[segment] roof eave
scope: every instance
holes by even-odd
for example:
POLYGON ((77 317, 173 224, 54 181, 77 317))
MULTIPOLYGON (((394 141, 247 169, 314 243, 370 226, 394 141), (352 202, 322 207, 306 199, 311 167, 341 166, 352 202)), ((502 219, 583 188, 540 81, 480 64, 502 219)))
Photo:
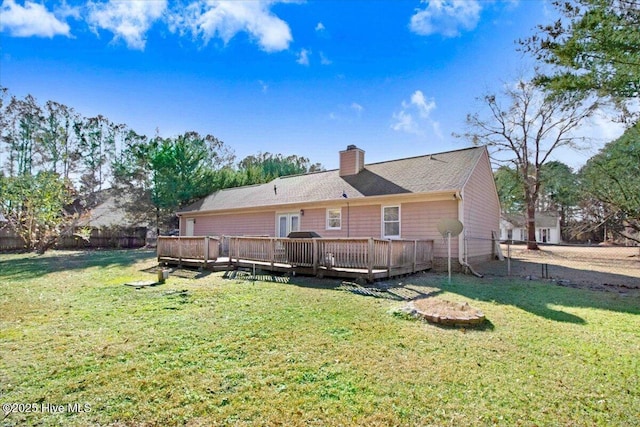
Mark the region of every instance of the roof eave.
POLYGON ((451 188, 451 189, 417 193, 402 193, 387 195, 366 196, 353 198, 344 198, 314 201, 305 201, 277 204, 242 207, 223 209, 216 209, 185 211, 177 212, 176 216, 218 214, 252 211, 269 211, 296 208, 307 208, 310 206, 316 206, 320 208, 330 206, 334 206, 340 203, 348 203, 352 206, 376 204, 376 202, 391 201, 431 201, 454 200, 459 199, 462 188, 451 188))

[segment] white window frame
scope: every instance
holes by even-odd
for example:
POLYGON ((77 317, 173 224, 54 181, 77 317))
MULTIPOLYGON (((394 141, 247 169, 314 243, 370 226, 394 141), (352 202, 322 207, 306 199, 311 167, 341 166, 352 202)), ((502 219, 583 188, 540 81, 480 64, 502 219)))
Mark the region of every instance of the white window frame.
MULTIPOLYGON (((326 230, 341 230, 342 218, 342 209, 340 208, 327 208, 326 211, 326 230), (339 224, 336 228, 336 226, 331 226, 330 222, 331 216, 330 217, 330 212, 337 212, 338 214, 337 221, 338 219, 339 224)), ((334 220, 337 218, 333 218, 334 220)))
POLYGON ((280 220, 283 216, 286 218, 285 238, 291 231, 301 231, 301 214, 298 212, 276 212, 276 237, 280 237, 281 233, 280 220), (297 229, 293 230, 293 218, 297 218, 297 229))
POLYGON ((388 206, 382 206, 381 211, 381 237, 388 239, 399 239, 401 236, 401 205, 390 205, 388 206), (385 235, 385 223, 394 223, 397 221, 385 221, 385 215, 384 217, 385 209, 390 208, 398 208, 398 221, 397 219, 398 227, 398 235, 385 235))

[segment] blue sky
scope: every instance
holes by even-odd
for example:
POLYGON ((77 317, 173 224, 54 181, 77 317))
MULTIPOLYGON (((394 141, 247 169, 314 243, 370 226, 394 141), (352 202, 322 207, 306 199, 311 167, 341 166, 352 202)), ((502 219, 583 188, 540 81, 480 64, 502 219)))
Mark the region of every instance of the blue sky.
MULTIPOLYGON (((19 97, 31 94, 42 104, 51 98, 72 107, 85 116, 104 115, 114 122, 126 124, 141 134, 170 137, 191 130, 221 138, 240 158, 258 151, 302 155, 331 169, 337 167, 338 151, 353 143, 365 150, 367 163, 467 147, 470 143, 451 134, 465 132, 465 116, 482 108, 475 99, 531 71, 533 61, 518 51, 516 40, 531 35, 536 25, 552 21, 550 3, 540 0, 501 1, 451 0, 425 1, 414 0, 272 1, 133 1, 3 0, 0 9, 0 84, 19 97)), ((598 135, 603 143, 620 135, 622 128, 598 118, 590 132, 598 135)), ((575 154, 560 153, 560 159, 576 168, 598 150, 575 154)))

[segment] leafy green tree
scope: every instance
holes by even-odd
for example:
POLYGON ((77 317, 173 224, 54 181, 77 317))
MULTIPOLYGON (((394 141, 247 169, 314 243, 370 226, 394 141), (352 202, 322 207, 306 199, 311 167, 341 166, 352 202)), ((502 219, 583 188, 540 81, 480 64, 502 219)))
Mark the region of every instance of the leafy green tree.
POLYGON ((597 154, 587 161, 586 165, 580 170, 580 177, 586 196, 594 200, 590 205, 590 214, 597 220, 597 224, 608 224, 610 230, 625 238, 640 242, 640 121, 630 128, 618 139, 608 144, 597 154))
POLYGON ((69 179, 71 174, 77 170, 77 165, 81 157, 80 151, 75 138, 74 125, 80 120, 79 116, 73 109, 54 101, 47 101, 44 110, 45 114, 40 143, 41 147, 40 151, 43 159, 44 169, 55 173, 59 173, 64 179, 69 179))
POLYGON ((516 213, 520 213, 524 211, 524 187, 522 179, 515 169, 505 165, 501 165, 494 173, 494 177, 501 205, 502 211, 509 214, 516 213))
POLYGON ((42 124, 44 119, 42 110, 33 96, 29 95, 23 100, 12 96, 3 113, 4 119, 1 134, 7 160, 5 166, 8 176, 20 176, 34 172, 34 161, 39 148, 38 143, 41 137, 42 124))
POLYGON ((295 155, 284 156, 281 154, 274 154, 267 152, 245 157, 239 164, 239 172, 245 175, 244 184, 248 185, 252 184, 268 182, 278 177, 293 175, 322 170, 322 166, 319 163, 311 164, 308 158, 295 155))
POLYGON ((569 224, 574 221, 580 200, 581 193, 577 176, 569 166, 559 161, 552 161, 542 166, 541 174, 541 193, 539 205, 541 211, 556 212, 560 215, 561 239, 565 241, 570 240, 569 224))
POLYGON ((163 139, 159 138, 153 141, 154 146, 150 154, 150 162, 153 186, 152 199, 158 207, 172 209, 182 207, 208 194, 212 189, 211 181, 213 169, 213 162, 205 143, 205 139, 194 133, 189 133, 173 139, 163 139))
POLYGON ((583 97, 592 94, 610 97, 624 110, 626 100, 638 99, 640 89, 640 0, 553 0, 553 4, 561 17, 551 24, 538 26, 539 33, 521 42, 525 50, 533 53, 536 59, 552 66, 550 73, 538 76, 537 82, 556 93, 573 92, 583 97))
POLYGON ((79 148, 82 153, 83 172, 80 179, 81 186, 80 190, 87 199, 91 199, 96 192, 102 189, 103 183, 107 182, 109 175, 109 167, 115 156, 115 135, 118 129, 117 125, 112 122, 102 115, 89 118, 84 118, 74 124, 74 129, 78 142, 79 148))
POLYGON ((135 185, 144 189, 156 212, 157 229, 159 233, 161 224, 171 228, 171 220, 176 210, 189 204, 209 194, 217 189, 217 168, 228 167, 232 155, 220 140, 210 135, 202 136, 196 132, 189 132, 174 138, 165 138, 157 137, 149 141, 146 137, 138 135, 131 131, 125 139, 127 145, 113 165, 117 185, 135 185))
POLYGON ((12 228, 24 239, 27 250, 35 250, 39 253, 43 253, 53 245, 61 234, 70 230, 76 215, 65 210, 73 201, 74 192, 69 182, 54 173, 42 171, 34 175, 26 174, 13 177, 5 177, 0 174, 0 210, 12 228))
MULTIPOLYGON (((579 188, 577 176, 570 167, 560 161, 551 161, 542 165, 540 175, 540 186, 537 211, 559 213, 562 236, 564 240, 568 239, 568 224, 574 217, 579 205, 581 193, 579 188)), ((503 212, 509 214, 525 212, 525 192, 522 178, 515 169, 502 165, 494 173, 494 177, 503 212)))

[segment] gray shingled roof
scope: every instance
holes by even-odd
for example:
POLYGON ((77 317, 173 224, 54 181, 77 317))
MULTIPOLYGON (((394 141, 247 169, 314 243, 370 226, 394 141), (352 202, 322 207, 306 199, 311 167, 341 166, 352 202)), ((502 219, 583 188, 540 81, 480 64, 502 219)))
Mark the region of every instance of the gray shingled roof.
POLYGON ((218 191, 193 204, 182 209, 178 213, 198 211, 211 211, 288 204, 327 201, 341 199, 344 192, 350 200, 371 196, 392 195, 406 193, 428 193, 462 189, 473 168, 484 151, 484 146, 365 165, 365 169, 355 175, 340 177, 338 170, 333 170, 278 178, 268 183, 227 189, 218 191), (278 193, 274 192, 274 185, 278 193))
POLYGON ((78 224, 80 226, 89 226, 98 228, 119 226, 122 227, 147 227, 150 222, 149 208, 150 204, 142 195, 131 192, 127 190, 110 188, 102 191, 95 195, 98 200, 98 204, 90 210, 89 215, 81 219, 78 224))

